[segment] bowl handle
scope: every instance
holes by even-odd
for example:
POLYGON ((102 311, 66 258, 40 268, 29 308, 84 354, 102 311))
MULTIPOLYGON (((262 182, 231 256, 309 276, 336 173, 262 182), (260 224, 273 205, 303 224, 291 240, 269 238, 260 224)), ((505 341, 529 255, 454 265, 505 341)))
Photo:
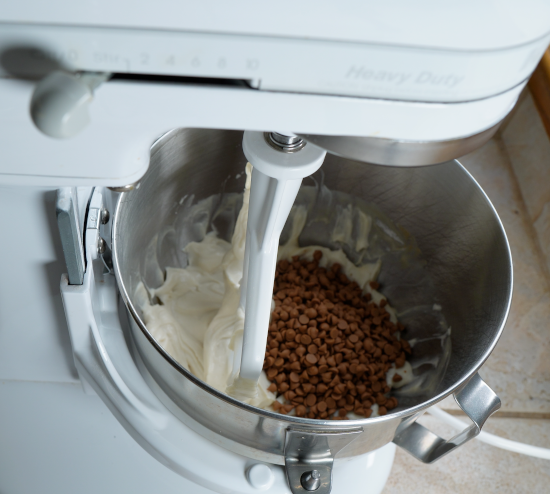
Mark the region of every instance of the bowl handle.
POLYGON ((459 406, 474 423, 449 440, 445 440, 416 422, 403 424, 398 429, 393 441, 397 445, 404 449, 419 460, 425 463, 432 463, 479 434, 486 420, 501 407, 501 400, 481 378, 477 372, 461 390, 453 395, 459 406))

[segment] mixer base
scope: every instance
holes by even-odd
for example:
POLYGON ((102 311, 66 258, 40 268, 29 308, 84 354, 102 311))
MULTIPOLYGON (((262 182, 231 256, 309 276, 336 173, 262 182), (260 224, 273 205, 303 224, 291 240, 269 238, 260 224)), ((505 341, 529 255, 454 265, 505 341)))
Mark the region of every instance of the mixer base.
MULTIPOLYGON (((84 494, 131 492, 135 494, 166 493, 211 494, 211 491, 175 473, 156 460, 137 444, 110 412, 99 397, 85 394, 80 385, 71 383, 4 381, 0 387, 0 436, 2 440, 0 447, 0 491, 8 493, 39 492, 70 494, 77 492, 84 494)), ((366 494, 380 494, 385 484, 393 463, 395 446, 391 443, 376 451, 347 461, 337 459, 334 472, 333 494, 355 493, 366 494)), ((276 481, 267 492, 291 493, 282 477, 276 476, 276 481)), ((213 477, 221 466, 205 466, 202 475, 213 477)), ((243 481, 244 471, 234 472, 236 485, 243 481)), ((261 492, 249 485, 248 492, 261 492)), ((243 467, 252 462, 243 458, 243 467)), ((190 449, 201 449, 195 443, 190 449)), ((276 470, 282 467, 270 466, 276 470)))

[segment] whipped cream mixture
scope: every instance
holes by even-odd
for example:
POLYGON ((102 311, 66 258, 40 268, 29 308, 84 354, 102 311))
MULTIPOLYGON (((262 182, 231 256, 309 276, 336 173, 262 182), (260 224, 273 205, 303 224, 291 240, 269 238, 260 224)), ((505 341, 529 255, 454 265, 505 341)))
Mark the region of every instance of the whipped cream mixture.
MULTIPOLYGON (((246 170, 247 177, 242 206, 237 219, 231 242, 218 238, 215 232, 209 232, 201 242, 191 242, 183 249, 188 257, 188 265, 184 268, 166 267, 166 281, 158 288, 149 290, 140 282, 136 299, 141 300, 141 308, 146 326, 158 343, 176 360, 201 380, 224 393, 235 377, 235 342, 240 342, 244 326, 244 313, 239 304, 250 190, 251 165, 247 163, 246 170), (150 302, 155 298, 159 300, 157 305, 150 302)), ((292 222, 291 233, 285 244, 279 247, 278 259, 289 259, 297 254, 311 260, 316 249, 323 253, 320 265, 324 267, 337 263, 341 264, 343 272, 366 292, 370 293, 374 302, 378 303, 386 297, 370 287, 369 282, 376 280, 380 267, 380 261, 357 266, 350 261, 342 250, 333 250, 320 246, 299 247, 298 238, 307 222, 307 210, 302 206, 296 206, 288 219, 292 222)), ((267 389, 270 383, 263 371, 258 384, 258 395, 249 403, 258 407, 271 409, 271 404, 275 399, 275 395, 267 389)), ((412 369, 408 361, 402 369, 389 369, 387 382, 390 387, 401 387, 410 382, 413 376, 412 369), (396 384, 391 379, 396 372, 404 378, 396 384)), ((357 251, 368 246, 368 236, 372 221, 365 213, 360 212, 360 226, 355 242, 357 251)), ((351 235, 351 222, 342 218, 331 233, 333 241, 351 235)), ((386 304, 392 322, 397 322, 395 310, 386 304)), ((351 208, 340 211, 342 215, 351 215, 351 208)), ((374 416, 377 410, 373 407, 374 416)))

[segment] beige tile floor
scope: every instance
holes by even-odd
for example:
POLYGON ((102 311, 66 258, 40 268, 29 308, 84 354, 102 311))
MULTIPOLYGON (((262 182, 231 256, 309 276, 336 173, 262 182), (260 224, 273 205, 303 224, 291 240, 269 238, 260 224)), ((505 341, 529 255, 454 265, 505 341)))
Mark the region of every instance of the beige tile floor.
POLYGON ((550 269, 550 141, 547 137, 529 92, 525 92, 521 102, 516 108, 512 116, 501 129, 501 135, 523 198, 530 220, 539 239, 539 243, 546 260, 546 266, 550 269))
MULTIPOLYGON (((502 399, 502 411, 486 423, 486 430, 508 438, 550 448, 550 144, 530 95, 526 92, 512 115, 496 136, 482 148, 460 160, 482 186, 497 210, 508 236, 514 263, 514 294, 509 318, 502 337, 493 353, 479 373, 502 399)), ((394 466, 383 494, 482 493, 550 493, 550 461, 536 459, 497 449, 474 440, 432 465, 424 465, 398 449, 394 466)), ((446 438, 457 432, 431 417, 422 417, 426 424, 446 438)), ((442 408, 456 412, 459 408, 450 397, 441 404, 442 408)))
MULTIPOLYGON (((544 494, 550 492, 550 461, 526 456, 501 450, 474 440, 466 444, 458 451, 451 453, 432 465, 425 465, 398 448, 394 465, 387 484, 382 494, 544 494)), ((533 419, 502 418, 490 420, 484 429, 507 438, 545 447, 550 447, 550 421, 533 419)), ((422 419, 423 424, 444 437, 451 437, 457 431, 428 416, 422 419)))

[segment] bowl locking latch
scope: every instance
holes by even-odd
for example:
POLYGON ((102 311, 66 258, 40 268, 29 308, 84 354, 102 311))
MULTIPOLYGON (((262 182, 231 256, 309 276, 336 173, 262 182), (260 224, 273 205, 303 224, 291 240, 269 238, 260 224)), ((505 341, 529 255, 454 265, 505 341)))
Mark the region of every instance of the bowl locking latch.
POLYGON ((286 433, 285 446, 285 467, 288 483, 293 494, 307 494, 311 492, 318 494, 329 494, 332 487, 332 470, 335 456, 341 450, 357 438, 364 430, 356 429, 330 432, 293 429, 288 429, 286 433))

